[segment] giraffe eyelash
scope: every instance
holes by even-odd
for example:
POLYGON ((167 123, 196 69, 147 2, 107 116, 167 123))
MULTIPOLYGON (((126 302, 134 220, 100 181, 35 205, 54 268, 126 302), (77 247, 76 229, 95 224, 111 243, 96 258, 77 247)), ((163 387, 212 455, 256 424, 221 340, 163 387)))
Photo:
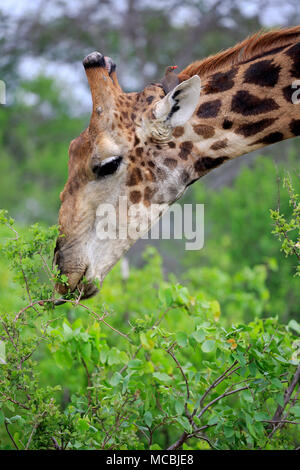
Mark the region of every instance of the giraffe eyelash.
POLYGON ((108 176, 115 173, 119 167, 122 161, 122 157, 120 156, 116 156, 112 157, 109 157, 104 160, 92 168, 93 173, 96 174, 97 178, 100 178, 108 176))

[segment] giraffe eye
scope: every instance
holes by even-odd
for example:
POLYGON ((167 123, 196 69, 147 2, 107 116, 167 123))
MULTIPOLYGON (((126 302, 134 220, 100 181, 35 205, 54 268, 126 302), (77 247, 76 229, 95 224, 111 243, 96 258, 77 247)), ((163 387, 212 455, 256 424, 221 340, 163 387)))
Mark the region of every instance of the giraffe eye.
POLYGON ((120 165, 122 160, 122 157, 118 156, 113 156, 115 157, 110 157, 104 160, 100 163, 94 166, 93 166, 92 170, 95 175, 99 178, 107 176, 112 174, 116 172, 120 165))

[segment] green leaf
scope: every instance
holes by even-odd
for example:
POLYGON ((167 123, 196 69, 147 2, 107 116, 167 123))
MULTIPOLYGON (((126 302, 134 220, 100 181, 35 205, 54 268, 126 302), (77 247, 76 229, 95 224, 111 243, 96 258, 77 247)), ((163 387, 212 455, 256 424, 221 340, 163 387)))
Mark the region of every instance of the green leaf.
POLYGON ((162 450, 160 446, 158 444, 154 444, 150 446, 150 450, 162 450))
POLYGON ((209 353, 215 350, 216 344, 215 340, 207 340, 202 344, 201 348, 204 353, 209 353))
POLYGON ((82 432, 86 432, 89 428, 89 423, 84 419, 80 418, 77 423, 78 427, 78 429, 82 432))
POLYGON ((178 415, 182 415, 182 414, 184 411, 185 405, 184 401, 178 400, 176 400, 175 405, 175 410, 178 415))
POLYGON ((131 369, 137 369, 141 367, 142 363, 143 362, 139 359, 133 359, 128 362, 128 367, 131 369))
POLYGON ((300 325, 296 320, 292 319, 288 324, 288 327, 295 331, 300 335, 300 325))
POLYGON ((2 363, 3 364, 6 364, 6 358, 5 345, 4 341, 1 341, 0 339, 0 367, 2 363))
POLYGON ((201 343, 205 340, 206 334, 203 330, 197 330, 192 333, 192 337, 199 343, 201 343))
POLYGON ((250 434, 255 438, 257 437, 256 434, 255 429, 253 425, 253 422, 252 417, 247 414, 246 417, 246 424, 250 434))
POLYGON ((292 409, 291 407, 291 412, 295 417, 300 418, 300 405, 298 405, 294 406, 292 409))
POLYGON ((108 350, 103 347, 99 346, 101 347, 99 356, 100 360, 101 363, 105 364, 107 359, 108 354, 108 350))
POLYGON ((113 348, 109 350, 108 355, 108 365, 119 364, 121 361, 119 355, 119 350, 116 349, 118 348, 113 347, 113 348))
POLYGON ((211 425, 209 426, 217 424, 219 422, 219 418, 216 414, 216 416, 211 417, 208 422, 208 425, 211 425))
POLYGON ((91 344, 89 342, 85 343, 86 342, 81 342, 80 347, 80 351, 82 356, 85 361, 89 361, 91 357, 91 349, 92 351, 91 344))
POLYGON ((170 376, 165 373, 155 372, 153 373, 153 377, 154 377, 159 380, 159 381, 168 383, 169 382, 172 380, 170 376))
POLYGON ((188 338, 186 334, 187 333, 182 332, 178 332, 176 335, 176 340, 179 346, 184 347, 188 344, 188 338))
POLYGON ((111 378, 109 383, 113 386, 117 386, 121 381, 123 379, 122 375, 119 372, 115 372, 111 378))
POLYGON ((65 350, 57 350, 54 354, 54 358, 58 366, 62 369, 66 368, 70 369, 74 364, 74 361, 69 351, 65 350))
POLYGON ((276 402, 282 407, 284 406, 284 394, 280 393, 281 394, 276 393, 275 398, 276 402))
POLYGON ((167 306, 170 306, 173 302, 173 298, 172 289, 170 288, 168 288, 163 291, 163 296, 167 306))
POLYGON ((245 390, 243 391, 242 392, 242 397, 245 401, 249 403, 253 403, 253 397, 250 391, 249 390, 245 390))
POLYGON ((69 339, 73 336, 73 331, 67 323, 63 323, 63 326, 64 338, 68 340, 69 339))
POLYGON ((226 438, 229 438, 233 436, 235 432, 233 427, 228 426, 230 425, 225 425, 223 428, 224 434, 226 438))
POLYGON ((274 357, 280 362, 285 364, 289 364, 289 360, 288 362, 285 358, 278 354, 274 354, 274 357))
POLYGON ((183 416, 180 416, 176 418, 176 421, 182 426, 185 431, 189 433, 192 432, 192 427, 187 417, 183 416))
POLYGON ((150 428, 152 424, 153 419, 152 414, 150 411, 147 411, 144 415, 144 420, 148 427, 150 428))
POLYGON ((255 412, 254 415, 254 419, 257 421, 265 421, 270 419, 269 415, 267 413, 261 412, 255 412))

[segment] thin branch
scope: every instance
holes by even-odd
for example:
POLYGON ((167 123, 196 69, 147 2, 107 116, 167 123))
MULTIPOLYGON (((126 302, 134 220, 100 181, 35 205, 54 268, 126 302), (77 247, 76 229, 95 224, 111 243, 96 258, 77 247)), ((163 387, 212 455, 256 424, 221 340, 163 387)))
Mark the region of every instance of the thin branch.
POLYGON ((0 392, 2 397, 8 401, 9 401, 22 408, 26 410, 28 410, 31 408, 27 406, 20 402, 15 400, 10 397, 6 396, 3 392, 0 392))
POLYGON ((273 417, 273 421, 280 421, 282 415, 285 408, 289 402, 294 391, 300 379, 300 365, 299 365, 288 388, 286 390, 284 396, 284 402, 283 407, 279 405, 278 406, 275 413, 273 417))
MULTIPOLYGON (((41 423, 41 421, 47 413, 47 410, 45 410, 40 417, 40 418, 37 419, 33 427, 30 435, 29 438, 25 447, 25 450, 28 450, 34 434, 41 423)), ((51 399, 49 405, 49 406, 53 403, 53 399, 51 399)))
POLYGON ((276 425, 287 424, 300 424, 300 421, 296 422, 297 421, 292 421, 283 419, 278 421, 272 420, 263 420, 261 421, 276 425))
POLYGON ((4 420, 5 427, 8 434, 12 442, 17 450, 19 450, 19 449, 15 441, 8 428, 8 423, 5 421, 4 420))
POLYGON ((185 412, 188 418, 191 419, 192 417, 187 408, 187 402, 190 398, 190 393, 188 381, 186 376, 179 362, 175 356, 171 351, 170 348, 167 350, 165 350, 172 358, 177 365, 185 382, 186 386, 186 392, 187 398, 185 404, 185 412))
POLYGON ((94 311, 90 309, 90 308, 83 304, 78 302, 78 300, 65 299, 61 298, 57 299, 58 298, 51 298, 49 299, 42 299, 32 302, 18 312, 14 319, 14 322, 18 321, 21 316, 22 316, 24 312, 38 304, 43 306, 43 303, 52 303, 56 301, 60 301, 66 303, 70 303, 73 305, 77 306, 77 305, 85 309, 90 313, 94 315, 98 321, 102 322, 108 327, 123 337, 130 341, 129 337, 125 334, 113 327, 104 320, 105 317, 109 314, 106 312, 101 316, 94 311))
MULTIPOLYGON (((229 368, 225 370, 223 374, 220 375, 210 386, 205 392, 201 398, 199 406, 202 406, 204 402, 205 399, 212 390, 220 383, 227 378, 227 375, 238 362, 239 361, 235 361, 229 368)), ((233 371, 232 372, 232 373, 240 369, 240 366, 233 371)), ((196 409, 195 412, 194 414, 196 414, 196 409)))
POLYGON ((62 449, 61 445, 60 447, 56 439, 52 436, 51 439, 53 443, 56 450, 62 450, 62 449))
MULTIPOLYGON (((197 429, 194 433, 189 434, 185 432, 183 433, 177 441, 170 446, 169 446, 167 450, 173 450, 177 449, 182 446, 182 444, 192 437, 195 437, 195 433, 197 434, 203 430, 211 426, 207 425, 206 425, 201 428, 197 429)), ((235 390, 226 391, 221 395, 213 400, 204 407, 197 416, 200 419, 205 412, 206 412, 209 407, 223 398, 242 391, 248 389, 248 385, 235 390)), ((233 386, 235 385, 234 383, 233 386)))
POLYGON ((197 416, 200 419, 202 415, 206 412, 209 407, 223 398, 231 395, 242 391, 248 389, 248 386, 243 386, 245 387, 240 387, 239 389, 233 390, 226 392, 226 391, 221 395, 213 400, 204 407, 197 416))
POLYGON ((82 358, 81 357, 81 361, 84 367, 87 376, 88 388, 89 386, 88 393, 88 407, 90 406, 91 402, 91 391, 90 387, 92 387, 92 384, 89 371, 87 367, 87 365, 84 359, 82 358))

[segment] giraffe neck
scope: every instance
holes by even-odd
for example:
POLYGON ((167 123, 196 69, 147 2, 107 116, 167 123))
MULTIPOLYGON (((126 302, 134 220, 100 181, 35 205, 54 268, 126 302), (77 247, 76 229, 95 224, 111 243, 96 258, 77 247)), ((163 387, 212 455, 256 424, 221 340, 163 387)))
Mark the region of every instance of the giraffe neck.
MULTIPOLYGON (((300 78, 300 43, 293 46, 288 46, 276 51, 232 67, 222 72, 214 73, 202 81, 202 92, 199 103, 195 113, 185 127, 179 145, 187 147, 189 142, 194 161, 195 172, 208 171, 228 159, 234 158, 260 148, 300 134, 300 109, 297 98, 300 94, 297 90, 297 84, 296 80, 300 78), (209 162, 205 169, 205 161, 209 162)), ((180 129, 175 129, 175 135, 181 133, 180 129)))

